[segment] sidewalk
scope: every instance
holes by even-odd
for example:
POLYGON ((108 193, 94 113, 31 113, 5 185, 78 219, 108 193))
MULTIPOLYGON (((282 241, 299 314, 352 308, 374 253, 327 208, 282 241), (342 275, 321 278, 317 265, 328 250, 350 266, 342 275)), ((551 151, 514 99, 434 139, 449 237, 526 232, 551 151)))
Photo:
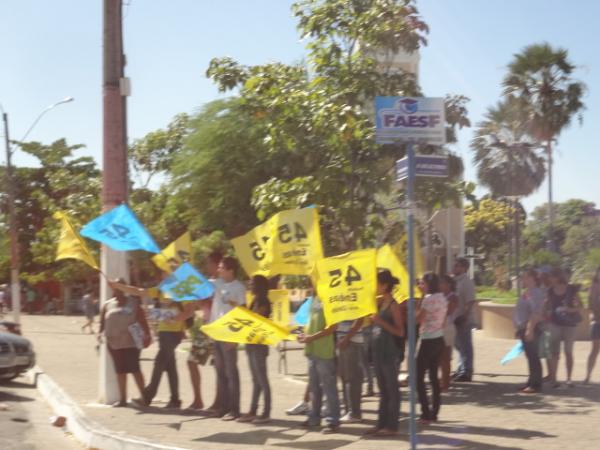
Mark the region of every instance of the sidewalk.
MULTIPOLYGON (((64 389, 90 419, 117 433, 124 433, 158 443, 184 448, 198 448, 215 450, 272 448, 276 449, 355 450, 408 449, 407 388, 402 389, 401 435, 394 439, 361 439, 362 432, 375 423, 377 405, 377 397, 364 398, 365 423, 346 426, 337 435, 324 435, 318 432, 307 432, 299 426, 305 417, 288 417, 284 411, 298 402, 303 396, 306 364, 301 351, 288 351, 288 376, 277 373, 277 352, 272 349, 269 359, 270 380, 273 392, 273 422, 264 426, 226 422, 197 415, 161 410, 168 399, 168 385, 165 373, 154 406, 144 411, 128 408, 108 408, 96 404, 98 381, 98 359, 94 348, 95 337, 79 332, 83 318, 77 317, 23 315, 22 320, 24 335, 33 341, 40 367, 64 389)), ((484 338, 476 332, 475 337, 476 382, 453 386, 448 394, 444 394, 440 422, 419 432, 419 448, 432 450, 453 449, 511 450, 516 449, 597 449, 599 440, 600 405, 600 366, 596 371, 593 385, 547 389, 545 395, 523 396, 516 393, 517 388, 525 382, 526 368, 525 358, 521 357, 505 366, 499 364, 501 357, 514 345, 514 341, 484 338)), ((177 353, 181 396, 185 407, 191 402, 192 396, 184 349, 189 345, 184 342, 177 353)), ((242 383, 242 412, 249 407, 251 384, 246 355, 240 351, 238 362, 242 383)), ((590 342, 576 342, 574 380, 582 380, 590 342)), ((203 401, 210 404, 214 397, 214 368, 201 367, 203 401)), ((149 378, 156 349, 154 345, 142 353, 142 371, 149 378)), ((139 396, 131 379, 128 387, 130 398, 139 396)), ((560 366, 559 377, 564 377, 564 365, 560 366)))

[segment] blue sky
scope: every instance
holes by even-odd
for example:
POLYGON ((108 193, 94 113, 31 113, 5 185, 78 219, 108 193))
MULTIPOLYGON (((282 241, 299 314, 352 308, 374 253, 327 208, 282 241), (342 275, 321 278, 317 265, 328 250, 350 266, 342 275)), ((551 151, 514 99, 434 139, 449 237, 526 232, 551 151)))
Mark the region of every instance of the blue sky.
MULTIPOLYGON (((559 201, 577 197, 600 203, 600 192, 596 178, 600 172, 600 155, 596 150, 595 130, 600 122, 600 57, 594 44, 600 37, 597 21, 600 16, 600 2, 577 0, 567 4, 557 0, 420 0, 417 5, 430 28, 429 45, 421 51, 420 81, 426 94, 434 97, 454 92, 470 97, 470 119, 474 125, 481 120, 486 108, 499 100, 505 68, 514 53, 530 43, 546 41, 569 50, 571 60, 580 67, 576 76, 588 85, 583 126, 575 124, 560 137, 556 155, 555 198, 559 201)), ((178 112, 193 112, 203 104, 220 96, 215 86, 203 76, 211 57, 228 55, 247 65, 275 61, 293 62, 303 58, 304 52, 290 10, 291 0, 128 0, 125 22, 125 44, 128 61, 126 71, 132 82, 133 91, 128 104, 129 135, 132 140, 165 125, 178 112)), ((58 107, 43 118, 29 138, 47 143, 64 136, 71 144, 82 143, 88 147, 82 152, 100 160, 102 151, 101 64, 102 2, 98 0, 1 0, 0 8, 0 102, 9 114, 12 138, 20 139, 41 109, 67 96, 75 96, 75 102, 58 107)), ((464 157, 467 166, 466 179, 475 180, 469 145, 471 129, 463 131, 454 150, 464 157)), ((546 185, 524 201, 529 210, 546 200, 546 185)), ((34 164, 33 160, 24 155, 15 155, 17 165, 34 164)))

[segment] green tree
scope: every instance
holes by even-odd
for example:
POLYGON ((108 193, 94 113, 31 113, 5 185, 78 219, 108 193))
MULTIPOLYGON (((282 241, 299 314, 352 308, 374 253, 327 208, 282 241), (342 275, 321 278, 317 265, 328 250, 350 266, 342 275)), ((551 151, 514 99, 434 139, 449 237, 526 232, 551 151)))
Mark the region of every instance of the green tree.
POLYGON ((556 48, 547 43, 526 46, 520 53, 515 55, 513 61, 508 65, 509 72, 504 80, 505 94, 509 96, 516 96, 526 105, 527 123, 531 136, 538 141, 544 143, 548 164, 547 168, 549 188, 548 208, 549 230, 549 244, 552 250, 556 249, 556 237, 553 233, 554 215, 552 193, 552 173, 553 155, 552 146, 564 129, 569 126, 573 118, 577 117, 582 121, 582 113, 584 106, 582 99, 585 91, 585 84, 572 78, 575 67, 569 60, 567 50, 556 48))
MULTIPOLYGON (((320 205, 324 221, 324 233, 329 252, 345 251, 371 244, 386 212, 379 199, 393 193, 393 162, 405 154, 404 146, 375 144, 371 102, 376 95, 420 95, 413 74, 391 69, 374 57, 382 52, 415 51, 424 44, 427 28, 412 1, 378 0, 345 1, 337 0, 307 0, 294 3, 293 10, 299 21, 298 29, 309 40, 307 64, 287 65, 276 63, 249 67, 241 65, 229 58, 212 59, 207 73, 219 86, 222 91, 238 88, 241 99, 240 106, 243 114, 260 122, 263 143, 267 152, 281 162, 276 171, 254 190, 253 203, 261 217, 268 215, 279 208, 305 206, 312 203, 320 205)), ((454 96, 447 99, 450 135, 458 127, 468 124, 464 97, 454 96)), ((440 149, 426 147, 425 152, 431 153, 440 149)))

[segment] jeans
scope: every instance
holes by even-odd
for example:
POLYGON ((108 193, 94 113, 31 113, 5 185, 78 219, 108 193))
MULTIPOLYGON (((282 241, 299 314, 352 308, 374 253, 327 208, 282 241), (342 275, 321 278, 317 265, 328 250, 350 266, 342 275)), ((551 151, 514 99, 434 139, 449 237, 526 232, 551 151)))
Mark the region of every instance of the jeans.
POLYGON ((217 385, 221 391, 219 394, 222 400, 219 413, 224 414, 229 413, 235 416, 240 416, 240 382, 239 373, 237 365, 237 345, 219 341, 215 341, 214 346, 215 367, 217 371, 218 380, 217 385))
POLYGON ((363 379, 367 384, 367 392, 372 393, 373 391, 373 381, 374 379, 372 367, 372 326, 369 326, 362 329, 365 342, 362 347, 361 356, 361 368, 363 372, 363 379))
POLYGON ((253 387, 250 411, 250 415, 256 415, 258 410, 258 405, 260 394, 263 393, 264 397, 264 406, 263 417, 269 417, 271 408, 271 391, 267 374, 267 367, 266 363, 269 349, 266 345, 257 345, 247 344, 246 348, 252 379, 253 387))
POLYGON ((528 363, 529 371, 529 377, 527 382, 527 386, 540 391, 542 387, 542 368, 541 361, 538 354, 541 333, 536 330, 534 337, 531 341, 526 341, 524 338, 525 330, 519 330, 517 334, 521 340, 528 363))
POLYGON ((344 349, 339 351, 338 363, 343 387, 343 396, 346 412, 350 414, 353 418, 362 418, 361 407, 362 381, 362 377, 361 356, 363 352, 364 344, 349 342, 348 346, 344 349))
POLYGON ((441 355, 445 347, 444 337, 430 339, 422 339, 417 357, 416 376, 417 390, 422 413, 421 418, 427 420, 437 420, 438 415, 441 403, 440 387, 438 377, 438 369, 441 355), (425 372, 428 372, 429 378, 432 388, 432 408, 430 409, 425 383, 425 372))
POLYGON ((179 401, 178 382, 178 375, 176 365, 175 350, 181 341, 182 337, 182 332, 165 332, 159 332, 159 350, 155 359, 150 382, 144 391, 144 395, 147 401, 151 401, 157 393, 163 372, 167 371, 171 397, 171 401, 179 401))
POLYGON ((473 374, 473 362, 474 356, 472 338, 472 325, 468 319, 457 323, 456 328, 455 347, 459 353, 458 363, 456 373, 461 376, 465 376, 471 378, 473 374))
POLYGON ((327 403, 327 407, 329 415, 325 420, 332 426, 338 426, 340 418, 340 409, 336 379, 336 370, 335 359, 323 359, 312 356, 308 356, 309 362, 309 388, 311 396, 311 407, 308 414, 308 420, 310 425, 320 425, 322 401, 323 394, 325 394, 327 403))
POLYGON ((397 357, 389 358, 380 358, 375 352, 374 364, 376 377, 380 394, 377 424, 377 428, 397 431, 399 427, 400 397, 400 392, 398 380, 399 359, 397 357))

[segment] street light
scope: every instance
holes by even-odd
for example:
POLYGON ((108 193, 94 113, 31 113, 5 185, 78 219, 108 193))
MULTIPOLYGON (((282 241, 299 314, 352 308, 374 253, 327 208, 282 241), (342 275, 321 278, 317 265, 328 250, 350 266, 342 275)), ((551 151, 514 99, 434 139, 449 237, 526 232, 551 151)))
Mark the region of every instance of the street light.
MULTIPOLYGON (((11 163, 13 152, 10 143, 8 120, 8 115, 0 104, 4 126, 4 133, 6 153, 6 186, 9 214, 9 228, 11 255, 10 266, 11 264, 11 292, 13 316, 15 322, 19 324, 20 320, 21 301, 20 292, 19 267, 18 230, 15 203, 15 187, 13 181, 13 167, 11 163)), ((42 117, 49 111, 59 105, 73 101, 74 97, 68 97, 47 107, 40 113, 24 135, 20 142, 24 141, 42 117)))

